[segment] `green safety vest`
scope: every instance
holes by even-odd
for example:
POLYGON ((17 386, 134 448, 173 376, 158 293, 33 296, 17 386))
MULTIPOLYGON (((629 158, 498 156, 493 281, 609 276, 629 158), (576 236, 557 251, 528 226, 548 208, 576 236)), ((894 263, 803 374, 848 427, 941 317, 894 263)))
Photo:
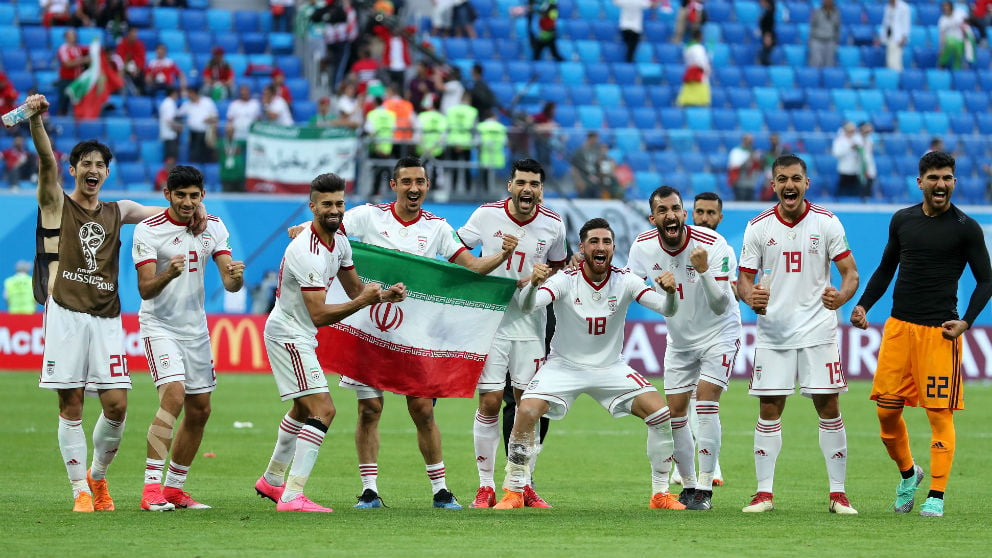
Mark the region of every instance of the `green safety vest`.
POLYGON ((449 146, 459 147, 468 149, 472 147, 473 132, 478 118, 478 110, 470 105, 460 104, 452 107, 447 111, 448 129, 448 133, 447 142, 449 146))
POLYGON ((508 143, 507 130, 506 126, 496 120, 487 120, 480 123, 477 128, 480 137, 479 160, 480 165, 485 168, 500 169, 506 166, 506 154, 505 149, 508 143))
POLYGON ((443 151, 443 136, 447 129, 447 120, 445 116, 439 112, 434 110, 429 110, 421 113, 418 117, 420 124, 420 143, 418 147, 418 151, 421 156, 426 155, 433 157, 439 157, 443 151))
POLYGON ((382 107, 377 107, 369 112, 365 117, 371 123, 373 130, 373 136, 374 140, 371 145, 372 152, 381 156, 387 156, 391 155, 393 147, 392 139, 396 124, 396 117, 394 113, 382 107))
POLYGON ((30 314, 36 311, 37 305, 34 299, 32 283, 32 278, 28 275, 17 274, 8 278, 4 282, 4 288, 7 298, 8 312, 12 314, 30 314))
POLYGON ((228 146, 228 140, 224 139, 219 142, 218 150, 220 174, 220 178, 222 182, 235 181, 244 181, 246 177, 246 140, 235 140, 228 146))

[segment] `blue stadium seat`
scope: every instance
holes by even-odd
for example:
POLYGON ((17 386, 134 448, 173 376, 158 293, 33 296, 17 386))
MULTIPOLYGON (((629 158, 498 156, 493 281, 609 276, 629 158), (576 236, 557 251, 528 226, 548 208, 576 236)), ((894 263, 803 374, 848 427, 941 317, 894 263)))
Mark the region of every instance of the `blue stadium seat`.
POLYGON ((446 37, 441 39, 444 50, 444 55, 449 59, 463 59, 470 58, 471 56, 470 44, 469 39, 460 37, 446 37))
MULTIPOLYGON (((49 34, 45 28, 36 26, 21 27, 21 33, 24 49, 28 50, 49 49, 49 34)), ((8 67, 7 70, 12 70, 13 68, 8 67)))
POLYGON ((219 46, 225 50, 227 60, 230 64, 230 57, 240 53, 240 39, 238 35, 232 33, 214 32, 212 34, 212 41, 215 46, 219 46))
POLYGON ((821 110, 830 108, 832 101, 830 90, 819 88, 805 89, 806 103, 808 108, 814 110, 821 110))
POLYGON ((682 194, 687 197, 696 193, 717 191, 718 187, 717 181, 715 175, 710 172, 692 172, 690 181, 692 192, 682 194))
POLYGON ((735 109, 742 108, 750 108, 754 103, 754 94, 752 89, 748 87, 725 87, 724 89, 727 94, 727 97, 730 107, 735 109))
POLYGON ((122 182, 125 186, 132 184, 148 182, 149 180, 145 170, 145 165, 140 162, 122 162, 117 165, 116 171, 119 175, 122 182))
POLYGON ((856 89, 864 89, 872 87, 872 73, 870 68, 856 67, 854 68, 848 68, 848 76, 847 76, 849 87, 856 89))
POLYGON ((705 9, 708 21, 725 24, 730 22, 733 12, 731 2, 724 0, 711 0, 706 2, 705 9))
POLYGON ((820 110, 816 112, 818 124, 821 131, 828 133, 835 133, 843 125, 844 121, 843 115, 832 110, 820 110))
POLYGON ((952 114, 961 113, 964 109, 964 97, 960 91, 950 90, 939 90, 936 92, 938 99, 939 110, 945 113, 952 114))
POLYGON ((834 108, 838 111, 843 111, 858 108, 858 98, 857 91, 850 89, 832 89, 830 92, 834 108))
POLYGON ((307 99, 308 96, 296 97, 294 93, 294 100, 292 108, 294 121, 297 123, 307 123, 317 112, 317 107, 316 103, 307 99))
POLYGON ((636 199, 646 199, 656 188, 662 184, 662 177, 659 172, 651 171, 634 172, 634 183, 633 185, 636 199))
POLYGON ((781 105, 784 110, 792 110, 804 108, 806 107, 806 103, 805 90, 798 88, 793 88, 789 89, 785 89, 780 91, 780 99, 781 105))
POLYGON ((490 38, 500 40, 505 40, 510 38, 511 30, 511 20, 507 17, 493 17, 488 20, 489 34, 490 38))
POLYGON ((897 112, 903 110, 908 110, 910 101, 910 96, 907 91, 899 90, 889 90, 884 92, 885 101, 889 111, 897 112))
POLYGON ((862 110, 864 110, 870 113, 880 112, 887 109, 882 92, 876 89, 864 89, 858 91, 858 103, 862 110))
POLYGON ((560 126, 567 128, 573 127, 576 125, 578 118, 577 112, 574 105, 568 104, 560 104, 556 107, 555 120, 560 126))
MULTIPOLYGON (((668 26, 665 22, 658 20, 645 20, 643 25, 644 29, 643 37, 645 41, 657 43, 664 43, 669 41, 670 31, 668 26)), ((618 36, 617 27, 615 22, 602 20, 601 24, 602 29, 597 30, 597 26, 594 22, 593 31, 598 41, 618 41, 618 36), (610 34, 606 35, 606 30, 607 24, 610 30, 610 34)))
POLYGON ((164 44, 168 50, 170 57, 174 57, 175 54, 187 51, 186 39, 186 35, 185 31, 178 29, 161 29, 158 34, 160 44, 164 44))
POLYGON ((636 173, 638 172, 651 171, 651 158, 647 153, 640 150, 623 150, 624 155, 623 162, 630 166, 632 171, 636 173))
POLYGON ((769 69, 769 77, 772 86, 783 90, 795 87, 795 73, 792 67, 786 66, 771 66, 769 69))
POLYGON ((797 44, 784 44, 782 47, 785 58, 788 65, 797 69, 804 67, 807 61, 807 48, 805 45, 797 44))
POLYGON ((872 68, 874 88, 885 91, 899 89, 899 73, 887 68, 872 68))
POLYGON ((884 48, 880 46, 861 46, 861 56, 863 64, 868 67, 873 69, 886 67, 885 52, 884 48))
POLYGON ((938 110, 938 97, 934 91, 927 91, 915 90, 910 92, 913 103, 914 110, 919 111, 934 111, 938 110))
POLYGON ((689 107, 685 109, 685 115, 686 127, 691 130, 708 130, 712 128, 712 109, 705 107, 689 107))
MULTIPOLYGON (((792 25, 778 25, 775 30, 777 43, 783 46, 802 46, 798 44, 800 37, 799 29, 798 26, 792 25)), ((779 10, 777 13, 784 13, 779 10)))
POLYGON ((740 128, 744 131, 753 133, 762 131, 764 127, 764 110, 760 108, 755 109, 737 109, 737 116, 740 128))
POLYGON ((601 83, 597 83, 593 85, 595 93, 596 100, 598 104, 605 107, 618 106, 621 104, 621 87, 615 84, 601 83))
POLYGON ((923 132, 923 119, 921 114, 916 112, 904 110, 902 111, 897 111, 896 115, 898 131, 904 134, 917 134, 923 132))
POLYGON ((949 125, 952 132, 956 134, 971 134, 975 132, 975 121, 971 113, 961 113, 959 114, 949 114, 949 125))
POLYGON ((713 78, 714 83, 724 87, 737 87, 741 85, 743 80, 742 72, 739 66, 726 65, 722 66, 714 67, 713 78))
MULTIPOLYGON (((11 24, 0 24, 0 49, 21 49, 22 38, 20 28, 11 24)), ((13 6, 9 4, 0 4, 0 12, 5 8, 9 8, 10 13, 6 15, 2 13, 0 13, 0 21, 6 21, 13 22, 13 6)), ((16 68, 5 68, 8 70, 13 70, 16 68)))
MULTIPOLYGON (((35 72, 50 70, 57 70, 58 64, 55 51, 47 49, 40 50, 30 51, 28 54, 32 70, 35 72)), ((26 69, 26 65, 10 66, 14 68, 18 67, 26 69)))
POLYGON ((723 108, 712 108, 712 120, 711 125, 713 130, 722 131, 728 131, 737 129, 738 125, 737 114, 736 110, 723 108))
MULTIPOLYGON (((10 81, 14 88, 21 92, 26 92, 35 86, 34 76, 31 72, 25 71, 10 71, 7 74, 10 81)), ((25 58, 23 51, 18 51, 22 60, 25 58)), ((4 62, 9 53, 4 51, 4 62)), ((5 67, 19 67, 17 66, 7 66, 5 61, 5 67)))
POLYGON ((960 91, 971 91, 975 89, 977 84, 977 76, 974 70, 951 70, 953 86, 954 89, 960 91))
POLYGON ((734 9, 736 21, 744 25, 756 28, 759 19, 761 14, 761 9, 757 2, 750 0, 738 0, 734 2, 734 9))
POLYGON ((191 52, 204 54, 209 56, 209 54, 213 46, 213 40, 211 35, 208 31, 191 31, 186 33, 186 38, 188 47, 191 52))
POLYGON ((987 112, 989 109, 989 95, 984 91, 965 91, 963 94, 964 103, 968 112, 974 113, 987 112))
POLYGON ((472 40, 472 47, 473 57, 477 60, 489 60, 495 58, 497 50, 495 44, 495 42, 487 38, 477 38, 472 40))
POLYGON ((744 84, 753 87, 766 87, 769 83, 769 75, 768 68, 764 66, 745 66, 743 69, 744 84))
POLYGON ((28 2, 18 2, 16 6, 17 19, 20 26, 34 26, 41 25, 42 21, 42 16, 39 3, 27 1, 28 2))
POLYGON ((645 89, 650 99, 652 106, 656 108, 668 107, 672 105, 674 99, 677 91, 668 85, 653 85, 651 86, 646 86, 645 89))
MULTIPOLYGON (((19 46, 15 48, 6 48, 0 49, 0 62, 2 62, 2 68, 6 70, 8 75, 15 71, 26 71, 28 68, 28 51, 19 46)), ((44 63, 45 67, 51 68, 51 61, 47 59, 44 63)), ((46 52, 50 58, 52 53, 46 48, 37 52, 46 52)), ((14 87, 17 89, 23 91, 23 87, 14 87)))
POLYGON ((739 45, 749 42, 754 38, 747 28, 742 24, 734 22, 729 22, 722 25, 722 30, 723 40, 726 44, 739 45))
POLYGON ((858 23, 849 26, 849 36, 852 44, 860 47, 872 45, 875 39, 875 28, 871 25, 858 23))
MULTIPOLYGON (((137 142, 149 140, 157 140, 159 132, 159 124, 156 118, 149 117, 145 118, 132 118, 132 130, 137 142)), ((222 114, 221 117, 226 116, 222 114)))
POLYGON ((265 53, 268 49, 268 38, 266 34, 258 32, 253 32, 251 33, 245 33, 241 34, 241 43, 244 53, 249 55, 265 53))
POLYGON ((573 41, 580 40, 584 40, 589 38, 591 34, 591 26, 589 21, 581 19, 568 19, 559 21, 559 36, 573 41))
POLYGON ((621 128, 614 131, 614 137, 613 141, 614 145, 624 153, 637 152, 641 151, 642 147, 641 136, 639 130, 635 128, 621 128))
POLYGON ((182 28, 186 31, 203 31, 207 30, 207 23, 206 16, 204 11, 186 9, 181 12, 180 17, 182 28))
POLYGON ((799 66, 794 69, 795 85, 801 88, 817 88, 821 87, 821 77, 820 68, 812 67, 799 66))
POLYGON ((918 68, 931 68, 936 66, 938 58, 938 52, 936 48, 930 47, 914 47, 912 50, 912 58, 918 68))
POLYGON ((973 136, 962 136, 958 138, 959 148, 962 149, 967 157, 977 160, 982 160, 986 158, 987 154, 987 146, 985 138, 981 136, 975 135, 973 136))
POLYGON ((653 129, 658 126, 658 117, 657 112, 654 107, 646 106, 635 106, 630 108, 631 116, 635 126, 641 130, 653 129))
POLYGON ((133 95, 129 95, 125 101, 126 112, 130 118, 149 118, 153 117, 154 109, 152 98, 148 97, 133 95))
MULTIPOLYGON (((837 61, 840 67, 845 68, 850 68, 859 67, 862 65, 860 49, 856 46, 848 45, 842 45, 837 47, 837 61)), ((842 5, 846 3, 838 3, 842 5)))
POLYGON ((233 19, 232 12, 228 10, 211 8, 207 10, 207 25, 209 30, 217 33, 222 32, 229 33, 233 31, 233 19))
POLYGON ((731 60, 730 53, 730 47, 723 43, 712 44, 709 50, 712 67, 723 67, 729 65, 731 60))
POLYGON ((105 126, 103 120, 82 120, 77 123, 77 134, 80 139, 100 138, 105 137, 105 126))
POLYGON ((163 7, 152 7, 154 27, 158 29, 180 29, 179 16, 179 8, 163 7))
POLYGON ((588 130, 598 130, 603 126, 604 116, 603 108, 593 105, 579 105, 577 109, 579 117, 579 122, 582 127, 588 130))
POLYGON ((949 119, 947 114, 942 112, 922 112, 923 124, 928 134, 935 135, 943 135, 947 133, 949 129, 949 119))
POLYGON ((987 135, 992 134, 992 114, 986 113, 979 113, 975 115, 976 119, 976 123, 980 134, 987 135))
MULTIPOLYGON (((634 63, 638 75, 640 76, 640 80, 643 85, 653 85, 662 83, 663 81, 668 83, 676 83, 666 78, 663 80, 661 66, 657 64, 634 63)), ((666 70, 670 71, 677 70, 681 77, 681 66, 665 66, 666 70)))
POLYGON ((269 40, 270 50, 273 55, 287 55, 293 53, 294 45, 293 33, 278 32, 276 33, 269 33, 269 40))
POLYGON ((779 90, 773 87, 756 87, 752 89, 754 96, 756 108, 768 110, 775 110, 780 108, 779 90))
POLYGON ((561 86, 571 93, 572 103, 576 105, 591 105, 595 103, 595 91, 591 86, 583 84, 571 86, 565 85, 561 86))
POLYGON ((647 93, 645 87, 638 85, 630 85, 621 88, 621 93, 624 105, 630 108, 643 106, 647 104, 647 93))
POLYGON ((679 157, 682 170, 687 173, 704 172, 706 171, 706 158, 703 154, 693 151, 687 151, 680 154, 679 157))
POLYGON ((234 28, 236 32, 241 33, 257 32, 260 30, 259 23, 258 11, 250 10, 238 10, 233 13, 234 28))
MULTIPOLYGON (((696 146, 699 152, 705 155, 721 153, 723 149, 722 140, 719 134, 713 133, 699 132, 695 134, 696 146)), ((714 129, 716 126, 716 110, 714 110, 714 129)), ((730 111, 733 115, 736 122, 736 115, 734 111, 730 111)), ((721 154, 724 158, 726 156, 721 154)))
POLYGON ((682 128, 685 124, 683 109, 672 107, 661 107, 658 111, 659 118, 661 126, 664 129, 669 130, 682 128))
POLYGON ((827 67, 821 69, 822 87, 829 89, 843 88, 847 86, 847 73, 846 68, 840 67, 827 67))
POLYGON ((930 91, 936 91, 951 89, 951 72, 947 70, 929 68, 925 70, 927 86, 930 91))
POLYGON ((764 111, 764 122, 770 132, 778 132, 780 133, 788 131, 790 124, 789 112, 784 110, 773 110, 771 111, 764 111))
POLYGON ((900 75, 900 89, 907 91, 913 91, 922 90, 924 87, 924 81, 925 75, 923 71, 916 68, 905 68, 900 75))
POLYGON ((309 98, 309 81, 305 78, 290 78, 286 80, 286 85, 294 99, 294 103, 298 100, 305 100, 309 98))

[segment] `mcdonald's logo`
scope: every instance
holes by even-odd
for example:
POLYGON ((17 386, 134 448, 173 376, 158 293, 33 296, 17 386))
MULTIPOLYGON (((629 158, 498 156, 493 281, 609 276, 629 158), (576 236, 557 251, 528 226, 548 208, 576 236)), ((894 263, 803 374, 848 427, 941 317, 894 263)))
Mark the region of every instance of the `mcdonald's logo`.
POLYGON ((211 347, 215 362, 223 368, 225 364, 231 366, 240 366, 244 355, 250 355, 250 364, 244 368, 251 370, 264 370, 266 366, 263 352, 264 344, 256 322, 249 318, 232 319, 228 318, 221 318, 214 323, 210 331, 211 347), (227 338, 227 359, 221 359, 219 353, 224 338, 227 338), (247 345, 244 343, 247 335, 247 345))
POLYGON ((398 306, 392 303, 379 303, 370 307, 370 318, 376 326, 379 331, 385 332, 399 327, 402 323, 404 315, 403 310, 398 306))

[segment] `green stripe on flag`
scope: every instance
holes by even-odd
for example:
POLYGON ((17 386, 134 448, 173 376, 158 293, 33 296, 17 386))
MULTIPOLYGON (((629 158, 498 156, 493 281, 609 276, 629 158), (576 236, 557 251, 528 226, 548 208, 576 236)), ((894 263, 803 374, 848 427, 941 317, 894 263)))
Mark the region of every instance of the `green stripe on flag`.
POLYGON ((404 283, 407 289, 408 297, 426 301, 497 310, 503 310, 516 289, 516 281, 508 278, 481 275, 458 265, 358 242, 351 241, 356 269, 365 281, 371 278, 391 285, 398 282, 404 283))

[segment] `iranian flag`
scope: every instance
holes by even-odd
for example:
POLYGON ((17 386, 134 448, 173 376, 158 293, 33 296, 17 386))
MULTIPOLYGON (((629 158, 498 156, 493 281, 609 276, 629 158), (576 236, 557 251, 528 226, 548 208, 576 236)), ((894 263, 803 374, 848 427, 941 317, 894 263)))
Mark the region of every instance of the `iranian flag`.
POLYGON ((91 61, 88 69, 75 80, 66 87, 65 91, 74 105, 73 110, 74 116, 78 119, 94 119, 100 116, 103 106, 112 93, 124 85, 121 76, 110 64, 102 50, 100 41, 97 36, 89 46, 89 54, 91 61))
MULTIPOLYGON (((363 282, 375 281, 388 286, 400 282, 406 285, 408 297, 401 303, 379 303, 357 312, 341 322, 318 330, 318 357, 326 371, 341 374, 386 391, 420 397, 473 397, 494 335, 509 301, 515 290, 515 281, 505 278, 484 276, 450 263, 352 241, 355 267, 363 282)), ((328 301, 334 304, 348 299, 336 281, 328 295, 328 301)))

